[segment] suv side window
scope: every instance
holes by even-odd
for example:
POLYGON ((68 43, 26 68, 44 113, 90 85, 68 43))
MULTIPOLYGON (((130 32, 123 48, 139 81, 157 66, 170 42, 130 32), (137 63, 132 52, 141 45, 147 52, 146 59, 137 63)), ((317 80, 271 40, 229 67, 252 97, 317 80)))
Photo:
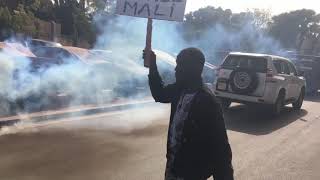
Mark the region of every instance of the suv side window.
POLYGON ((296 76, 297 76, 298 72, 297 74, 297 71, 295 67, 292 63, 288 63, 290 71, 290 74, 292 74, 296 76))
POLYGON ((274 61, 273 62, 273 63, 277 71, 277 73, 282 74, 284 74, 283 69, 281 65, 281 61, 277 60, 276 60, 274 61))
POLYGON ((290 69, 288 63, 285 61, 281 61, 281 65, 283 68, 284 75, 285 74, 290 75, 290 69))
POLYGON ((276 69, 279 74, 285 74, 290 75, 290 68, 289 64, 285 61, 280 59, 277 59, 273 61, 273 63, 276 69))

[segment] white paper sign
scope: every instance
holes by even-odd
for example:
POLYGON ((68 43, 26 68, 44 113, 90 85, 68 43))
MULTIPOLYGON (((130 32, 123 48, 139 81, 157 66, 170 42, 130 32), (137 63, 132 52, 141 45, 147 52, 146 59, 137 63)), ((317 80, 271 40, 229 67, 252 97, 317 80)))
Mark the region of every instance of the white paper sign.
POLYGON ((139 17, 156 19, 174 21, 183 21, 186 4, 186 0, 118 0, 117 3, 116 13, 120 15, 123 15, 139 17))

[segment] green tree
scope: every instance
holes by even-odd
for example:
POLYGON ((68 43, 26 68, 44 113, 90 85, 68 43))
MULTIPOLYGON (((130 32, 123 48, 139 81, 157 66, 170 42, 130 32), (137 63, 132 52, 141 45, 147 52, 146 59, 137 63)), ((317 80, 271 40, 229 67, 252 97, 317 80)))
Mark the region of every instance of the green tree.
POLYGON ((248 10, 247 12, 243 12, 232 14, 231 21, 232 26, 236 28, 240 28, 244 26, 249 24, 254 26, 257 30, 266 30, 272 19, 271 20, 271 15, 270 11, 262 9, 253 9, 252 11, 248 10))
POLYGON ((47 21, 53 21, 55 20, 54 9, 54 5, 52 1, 50 0, 33 0, 33 2, 28 9, 30 11, 34 14, 34 16, 42 20, 47 21))
POLYGON ((78 42, 79 38, 86 40, 90 42, 93 42, 95 38, 95 34, 92 23, 92 18, 88 12, 87 8, 88 2, 89 1, 67 0, 59 0, 54 3, 54 12, 56 21, 61 24, 62 35, 63 34, 72 37, 74 42, 78 42))
POLYGON ((20 2, 20 0, 1 0, 0 2, 0 6, 3 7, 7 7, 10 11, 14 9, 16 9, 20 2))
POLYGON ((319 23, 319 19, 315 11, 311 10, 304 9, 300 10, 294 11, 288 13, 284 13, 279 15, 272 18, 273 21, 270 25, 270 33, 274 38, 279 39, 284 47, 289 48, 296 48, 296 45, 297 37, 304 37, 306 34, 315 33, 315 28, 319 23))
POLYGON ((12 17, 12 23, 11 25, 13 30, 17 32, 24 33, 28 33, 26 34, 32 35, 36 33, 36 29, 34 25, 35 21, 37 20, 32 13, 25 11, 24 6, 21 4, 19 4, 17 10, 14 11, 12 17))
POLYGON ((188 13, 185 17, 185 24, 188 25, 192 26, 198 29, 204 29, 216 24, 221 23, 219 24, 224 24, 226 25, 230 23, 230 19, 232 14, 232 11, 228 9, 226 10, 221 9, 223 8, 215 8, 211 6, 207 6, 209 7, 199 9, 199 10, 192 12, 188 13))
POLYGON ((11 24, 12 16, 8 8, 6 7, 0 7, 0 29, 9 29, 11 24))
POLYGON ((209 29, 215 28, 216 26, 223 27, 227 31, 238 31, 242 29, 247 26, 251 26, 258 31, 265 32, 269 25, 271 21, 271 15, 270 11, 266 10, 255 9, 252 11, 243 12, 239 13, 234 13, 229 9, 224 10, 221 8, 216 8, 209 6, 208 7, 199 9, 199 10, 189 13, 185 17, 184 26, 183 26, 185 34, 185 38, 188 40, 192 40, 193 38, 197 38, 201 36, 205 32, 209 29))
POLYGON ((230 24, 230 20, 232 15, 232 11, 230 9, 224 10, 221 8, 216 8, 211 6, 207 6, 209 7, 202 8, 196 11, 186 14, 184 23, 182 28, 184 29, 184 37, 188 40, 192 40, 193 38, 201 36, 201 34, 210 28, 211 28, 218 24, 221 24, 225 26, 229 26, 230 24))
POLYGON ((95 39, 94 31, 93 26, 91 22, 91 19, 85 13, 77 12, 73 14, 74 29, 75 31, 74 35, 77 36, 77 37, 74 37, 77 42, 78 37, 79 37, 80 37, 85 40, 86 40, 90 43, 93 43, 95 39))

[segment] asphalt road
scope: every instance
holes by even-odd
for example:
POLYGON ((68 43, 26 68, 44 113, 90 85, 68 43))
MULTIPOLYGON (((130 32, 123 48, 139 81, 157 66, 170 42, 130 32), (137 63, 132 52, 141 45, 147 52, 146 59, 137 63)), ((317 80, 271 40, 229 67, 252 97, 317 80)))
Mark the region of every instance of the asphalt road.
MULTIPOLYGON (((39 122, 35 123, 23 122, 14 126, 2 127, 0 139, 0 180, 82 180, 158 180, 163 179, 163 175, 165 163, 165 154, 166 134, 170 108, 166 105, 155 105, 131 110, 86 115, 79 117, 70 117, 57 121, 39 122)), ((301 112, 295 112, 289 106, 279 118, 271 119, 264 110, 240 105, 235 105, 225 113, 227 129, 234 156, 233 162, 236 179, 241 180, 292 180, 320 180, 320 103, 315 101, 306 101, 301 112)))

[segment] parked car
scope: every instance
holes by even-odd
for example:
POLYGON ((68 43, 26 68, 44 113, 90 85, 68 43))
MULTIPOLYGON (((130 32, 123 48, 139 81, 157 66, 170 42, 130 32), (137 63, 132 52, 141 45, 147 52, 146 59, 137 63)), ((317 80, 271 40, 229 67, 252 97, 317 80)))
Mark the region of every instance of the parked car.
POLYGON ((303 103, 306 87, 306 81, 297 71, 293 63, 288 59, 282 57, 262 54, 238 53, 230 53, 225 59, 217 72, 217 79, 215 83, 215 94, 221 101, 222 106, 225 108, 229 107, 232 102, 237 102, 246 104, 250 104, 252 103, 269 105, 272 109, 274 114, 279 115, 283 107, 288 104, 292 103, 294 109, 299 110, 303 103))
POLYGON ((67 50, 61 47, 52 47, 43 46, 39 47, 31 49, 31 50, 37 57, 46 58, 55 59, 64 60, 64 62, 69 61, 75 61, 80 60, 77 56, 72 53, 71 53, 67 50))
POLYGON ((20 43, 6 42, 0 42, 0 51, 3 53, 5 53, 12 56, 21 56, 32 57, 36 57, 29 48, 27 48, 21 44, 20 43))
POLYGON ((5 42, 0 42, 0 52, 3 59, 2 60, 3 66, 1 66, 2 79, 2 83, 7 83, 2 85, 6 87, 1 87, 1 92, 0 96, 1 102, 0 109, 2 109, 0 115, 9 114, 14 112, 18 109, 24 110, 25 104, 33 102, 41 107, 41 100, 42 92, 32 90, 32 84, 27 84, 41 79, 41 75, 40 71, 50 67, 50 66, 54 64, 58 64, 57 59, 51 59, 38 57, 26 47, 19 43, 5 42), (35 75, 31 76, 28 75, 35 75))
POLYGON ((60 47, 39 47, 33 50, 34 54, 39 57, 45 57, 53 59, 59 59, 67 64, 80 65, 82 64, 85 69, 81 69, 82 73, 86 71, 90 71, 90 75, 86 76, 84 82, 86 82, 86 88, 81 88, 82 93, 77 93, 77 95, 83 95, 81 102, 82 101, 88 102, 95 101, 97 96, 99 100, 103 96, 107 98, 119 96, 124 97, 134 96, 141 93, 146 93, 148 83, 147 82, 146 69, 130 60, 120 54, 110 53, 108 51, 98 50, 91 50, 82 48, 67 46, 60 47))
POLYGON ((307 85, 306 88, 306 94, 309 95, 317 95, 319 90, 320 90, 320 80, 319 82, 320 74, 320 56, 300 55, 292 55, 291 57, 298 70, 298 71, 303 72, 303 76, 305 77, 307 85))
POLYGON ((24 45, 29 48, 34 49, 32 48, 43 47, 62 47, 62 44, 61 44, 57 42, 50 41, 39 39, 28 39, 22 43, 24 44, 24 45))

